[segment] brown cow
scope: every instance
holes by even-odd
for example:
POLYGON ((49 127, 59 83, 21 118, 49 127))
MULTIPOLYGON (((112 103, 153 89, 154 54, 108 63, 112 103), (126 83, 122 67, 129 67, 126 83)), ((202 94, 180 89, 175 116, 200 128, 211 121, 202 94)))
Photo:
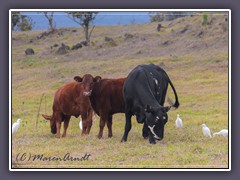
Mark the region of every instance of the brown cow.
POLYGON ((65 137, 69 122, 71 116, 79 117, 81 115, 83 122, 83 128, 82 135, 87 134, 89 134, 92 124, 92 118, 93 110, 90 103, 89 99, 87 96, 91 95, 92 89, 92 85, 96 80, 96 78, 93 78, 91 74, 87 74, 82 77, 81 79, 79 76, 79 82, 72 82, 65 85, 60 88, 56 91, 53 103, 53 112, 52 116, 46 115, 42 115, 45 119, 50 120, 51 133, 55 134, 57 133, 56 137, 60 139, 60 133, 61 123, 63 120, 64 124, 64 131, 62 137, 65 137))
MULTIPOLYGON (((93 84, 92 93, 89 97, 92 107, 96 113, 100 116, 100 130, 98 136, 98 138, 102 138, 104 126, 107 121, 108 133, 108 137, 112 137, 112 115, 116 113, 124 113, 125 108, 123 96, 123 85, 126 78, 114 79, 101 79, 101 77, 98 77, 98 80, 93 84)), ((75 79, 78 83, 81 79, 77 76, 73 78, 75 79)))

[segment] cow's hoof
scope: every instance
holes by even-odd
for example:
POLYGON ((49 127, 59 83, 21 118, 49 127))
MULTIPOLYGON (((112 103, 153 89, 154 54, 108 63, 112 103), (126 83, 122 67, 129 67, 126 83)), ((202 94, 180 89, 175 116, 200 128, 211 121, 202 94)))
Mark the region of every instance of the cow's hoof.
POLYGON ((142 135, 144 139, 145 139, 149 137, 149 133, 147 132, 143 132, 142 135))
POLYGON ((151 141, 148 143, 152 144, 156 144, 156 142, 155 141, 151 141))
POLYGON ((62 135, 62 138, 65 138, 66 137, 66 133, 65 135, 62 135))
POLYGON ((143 136, 144 139, 148 139, 148 136, 145 137, 143 136))
POLYGON ((103 137, 100 135, 97 136, 99 140, 100 139, 103 137))
POLYGON ((84 133, 81 133, 81 136, 86 136, 88 134, 84 133))
POLYGON ((128 140, 122 139, 121 142, 126 142, 128 140))
POLYGON ((114 135, 108 135, 109 139, 110 138, 114 135))

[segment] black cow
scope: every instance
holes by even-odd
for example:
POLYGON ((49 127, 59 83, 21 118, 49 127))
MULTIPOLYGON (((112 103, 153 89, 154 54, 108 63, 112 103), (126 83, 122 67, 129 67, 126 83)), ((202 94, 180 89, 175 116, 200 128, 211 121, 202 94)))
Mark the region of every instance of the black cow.
POLYGON ((153 64, 148 65, 140 65, 133 69, 129 74, 124 84, 123 88, 123 92, 125 104, 125 119, 126 117, 125 131, 121 142, 127 141, 127 137, 129 132, 131 128, 131 117, 136 114, 137 123, 144 123, 142 133, 143 137, 145 138, 149 137, 149 142, 152 144, 156 144, 155 139, 159 140, 163 139, 164 133, 164 126, 168 120, 168 116, 167 113, 171 107, 179 108, 179 103, 176 91, 166 72, 161 68, 153 64), (168 86, 168 82, 172 88, 175 95, 175 102, 172 106, 168 106, 164 107, 164 104, 168 86))

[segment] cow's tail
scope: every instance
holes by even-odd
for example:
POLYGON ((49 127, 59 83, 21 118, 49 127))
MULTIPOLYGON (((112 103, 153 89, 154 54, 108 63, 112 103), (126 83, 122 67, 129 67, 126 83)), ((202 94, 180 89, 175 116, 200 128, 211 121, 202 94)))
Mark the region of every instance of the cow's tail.
POLYGON ((179 103, 177 94, 175 89, 170 79, 171 78, 167 78, 169 79, 169 83, 171 86, 175 96, 175 103, 171 106, 177 108, 178 108, 180 104, 179 103))
POLYGON ((53 115, 46 115, 42 114, 43 118, 45 118, 47 120, 51 120, 52 116, 53 115))

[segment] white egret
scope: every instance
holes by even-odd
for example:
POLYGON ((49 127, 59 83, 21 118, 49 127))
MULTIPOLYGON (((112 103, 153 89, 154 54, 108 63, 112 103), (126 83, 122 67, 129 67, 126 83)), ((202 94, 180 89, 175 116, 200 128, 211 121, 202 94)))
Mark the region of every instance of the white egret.
POLYGON ((221 131, 213 133, 213 136, 217 135, 221 135, 225 137, 229 136, 228 135, 228 130, 226 129, 222 129, 221 131))
POLYGON ((21 119, 18 119, 17 122, 15 122, 12 126, 12 134, 16 133, 20 125, 21 119))
POLYGON ((206 125, 207 124, 202 124, 202 131, 204 135, 204 136, 212 138, 210 130, 206 125))
POLYGON ((82 129, 82 120, 80 118, 79 127, 81 131, 82 129))
POLYGON ((176 126, 177 128, 181 128, 183 124, 181 119, 178 113, 177 117, 176 122, 175 120, 176 126))

